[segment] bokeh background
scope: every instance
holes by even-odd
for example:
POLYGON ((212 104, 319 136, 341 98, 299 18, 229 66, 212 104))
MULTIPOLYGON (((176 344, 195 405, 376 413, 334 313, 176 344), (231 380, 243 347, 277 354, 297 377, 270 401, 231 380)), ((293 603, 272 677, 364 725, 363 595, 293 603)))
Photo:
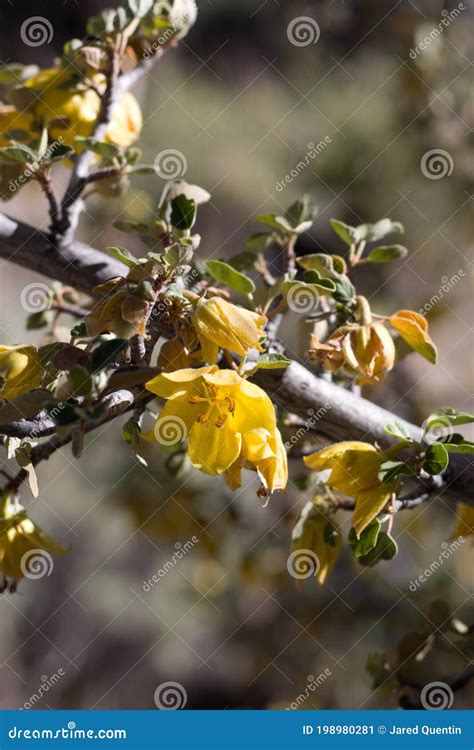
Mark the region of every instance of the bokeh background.
MULTIPOLYGON (((18 595, 1 597, 0 708, 21 708, 54 675, 60 675, 35 704, 35 708, 155 708, 154 691, 162 682, 177 681, 187 692, 187 708, 285 708, 304 694, 303 708, 386 708, 398 705, 389 683, 374 689, 365 668, 369 653, 390 651, 408 631, 431 629, 438 633, 436 653, 423 664, 427 679, 448 679, 472 657, 472 645, 452 633, 441 634, 428 611, 432 600, 443 600, 461 620, 472 621, 470 552, 466 543, 415 593, 409 584, 439 556, 453 522, 453 512, 441 500, 400 515, 394 527, 401 554, 392 562, 367 571, 344 552, 324 590, 311 580, 298 590, 286 569, 292 527, 310 492, 301 492, 292 480, 287 496, 275 496, 265 509, 255 494, 257 482, 251 477, 241 492, 231 494, 220 479, 210 481, 191 469, 173 477, 166 471, 166 456, 153 447, 146 450, 147 468, 137 463, 121 442, 119 429, 110 426, 89 437, 84 456, 74 463, 67 449, 39 469, 40 497, 28 502, 33 519, 72 551, 56 562, 51 577, 21 583, 18 595), (171 559, 167 574, 151 587, 146 583, 171 559), (307 688, 324 672, 317 689, 307 688)), ((424 0, 414 2, 258 0, 200 0, 198 22, 178 49, 168 53, 136 89, 146 118, 142 143, 147 163, 163 149, 179 149, 187 160, 186 178, 212 192, 212 201, 200 211, 201 257, 226 257, 242 250, 256 214, 285 207, 305 191, 313 195, 321 208, 315 224, 297 246, 300 253, 343 250, 328 221, 333 216, 354 225, 388 216, 404 223, 408 259, 360 274, 360 286, 380 313, 403 307, 426 310, 441 359, 436 369, 414 355, 405 357, 385 383, 365 395, 417 423, 433 408, 444 405, 472 410, 472 201, 474 96, 469 66, 472 55, 472 16, 468 7, 418 54, 409 54, 458 4, 424 0), (318 42, 298 47, 287 38, 288 24, 302 15, 318 21, 318 42), (277 185, 307 155, 309 143, 327 145, 282 191, 277 185), (441 177, 420 168, 425 154, 434 149, 444 151, 441 177)), ((110 5, 100 0, 50 0, 40 8, 33 1, 3 0, 0 12, 0 59, 50 65, 64 41, 80 34, 89 16, 110 5), (24 45, 19 34, 23 20, 39 13, 48 17, 55 30, 51 43, 35 48, 24 45)), ((126 245, 140 254, 141 242, 110 227, 114 220, 149 217, 164 185, 158 178, 135 178, 125 199, 92 199, 80 225, 81 238, 97 246, 126 245)), ((5 263, 0 267, 0 323, 2 344, 41 338, 25 330, 19 294, 36 276, 5 263)), ((28 186, 4 210, 19 218, 46 227, 46 206, 36 186, 28 186)), ((302 356, 304 326, 296 317, 287 321, 285 333, 294 354, 302 356)), ((467 707, 472 687, 456 692, 455 707, 467 707)), ((350 520, 342 514, 340 522, 348 532, 350 520)))

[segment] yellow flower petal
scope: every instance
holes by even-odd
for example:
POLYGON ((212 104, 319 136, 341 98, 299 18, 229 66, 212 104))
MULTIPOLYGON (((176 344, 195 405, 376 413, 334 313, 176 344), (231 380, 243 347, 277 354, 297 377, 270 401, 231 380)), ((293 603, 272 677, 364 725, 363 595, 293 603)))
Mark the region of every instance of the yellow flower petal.
POLYGON ((450 538, 455 539, 461 537, 461 536, 465 538, 469 536, 474 536, 474 506, 471 506, 464 503, 457 503, 456 510, 457 521, 450 538))
POLYGON ((390 321, 391 325, 396 329, 411 348, 421 355, 431 363, 435 364, 437 360, 437 350, 428 333, 428 324, 424 316, 410 310, 399 310, 391 316, 390 321))
POLYGON ((352 517, 353 526, 358 538, 362 532, 369 524, 382 510, 386 506, 390 499, 393 492, 393 485, 389 484, 379 484, 379 485, 358 493, 356 499, 356 507, 352 517))
POLYGON ((193 383, 204 375, 214 372, 218 369, 215 365, 210 367, 194 368, 187 368, 168 373, 162 373, 149 381, 144 385, 148 390, 162 398, 169 399, 178 397, 191 391, 193 383))
POLYGON ((266 322, 266 317, 238 306, 218 297, 199 301, 193 315, 193 323, 201 339, 202 337, 220 347, 234 352, 241 356, 245 355, 250 347, 261 350, 260 340, 265 336, 264 326, 266 322))
POLYGON ((376 452, 375 447, 371 444, 359 441, 342 441, 320 450, 308 456, 304 457, 304 461, 306 465, 315 470, 321 470, 325 468, 330 468, 330 462, 344 454, 348 451, 359 451, 376 452))
POLYGON ((217 475, 227 470, 236 460, 240 453, 242 438, 241 433, 236 433, 226 427, 218 428, 210 418, 206 423, 195 422, 189 433, 188 444, 188 451, 191 462, 195 467, 208 474, 217 475))

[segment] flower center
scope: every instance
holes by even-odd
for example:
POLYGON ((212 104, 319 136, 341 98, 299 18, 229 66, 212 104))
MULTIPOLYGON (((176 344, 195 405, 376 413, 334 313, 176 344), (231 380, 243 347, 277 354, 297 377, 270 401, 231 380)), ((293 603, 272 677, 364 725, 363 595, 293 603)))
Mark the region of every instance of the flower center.
POLYGON ((219 394, 219 389, 212 384, 203 383, 204 395, 193 395, 189 400, 189 404, 193 406, 202 403, 207 405, 206 410, 197 417, 197 421, 202 424, 207 423, 211 418, 214 419, 215 426, 219 428, 223 427, 229 415, 233 415, 235 410, 235 401, 227 395, 223 396, 219 394))

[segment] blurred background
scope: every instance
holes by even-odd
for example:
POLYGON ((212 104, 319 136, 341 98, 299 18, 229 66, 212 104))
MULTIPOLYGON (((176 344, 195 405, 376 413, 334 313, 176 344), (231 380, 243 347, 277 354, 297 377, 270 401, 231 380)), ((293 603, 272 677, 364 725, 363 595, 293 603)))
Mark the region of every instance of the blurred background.
MULTIPOLYGON (((51 577, 21 583, 18 595, 1 597, 0 708, 19 708, 34 699, 34 708, 155 708, 154 690, 164 682, 177 682, 187 693, 187 708, 311 708, 391 708, 398 704, 390 681, 375 688, 365 668, 369 654, 392 651, 408 631, 437 632, 437 648, 418 668, 422 680, 445 680, 457 673, 472 656, 472 643, 441 627, 429 608, 433 600, 442 600, 460 620, 472 622, 470 551, 465 543, 427 582, 410 590, 410 583, 439 556, 455 517, 442 501, 400 514, 393 530, 401 551, 394 561, 364 570, 344 551, 324 590, 311 579, 298 590, 286 567, 292 527, 311 492, 290 481, 288 496, 276 495, 265 509, 255 494, 258 482, 251 476, 240 492, 231 494, 220 479, 211 481, 188 467, 176 476, 166 471, 166 455, 155 447, 146 449, 147 468, 137 463, 121 442, 117 425, 90 435, 83 457, 74 463, 67 449, 39 469, 40 496, 29 504, 32 517, 61 543, 72 546, 70 554, 57 560, 51 577)), ((298 253, 344 250, 328 223, 333 216, 353 225, 386 217, 403 222, 409 255, 403 262, 370 268, 358 286, 380 313, 406 307, 425 312, 441 356, 436 369, 415 355, 406 357, 384 383, 364 394, 418 424, 432 408, 447 405, 472 411, 472 201, 474 96, 469 66, 472 55, 472 15, 467 5, 424 0, 414 2, 258 0, 201 0, 197 24, 177 50, 169 51, 135 91, 144 110, 143 161, 151 163, 162 149, 178 149, 187 159, 186 179, 212 192, 212 202, 201 209, 197 228, 203 238, 199 255, 225 258, 243 250, 245 235, 258 230, 254 215, 284 208, 306 191, 317 200, 320 210, 313 228, 299 242, 298 253), (289 39, 288 28, 301 16, 312 20, 313 42, 289 39), (308 164, 286 179, 305 158, 308 164)), ((80 35, 89 16, 110 5, 100 0, 49 0, 46 6, 19 0, 3 0, 0 12, 1 59, 50 65, 66 40, 80 35), (55 31, 51 43, 35 48, 22 44, 19 31, 24 20, 40 13, 48 17, 55 31)), ((156 177, 136 177, 126 197, 112 200, 93 198, 80 224, 80 238, 98 247, 125 245, 140 255, 141 241, 111 228, 112 220, 148 218, 155 206, 164 183, 156 177)), ((5 263, 0 268, 0 342, 41 341, 39 333, 25 332, 20 293, 36 276, 5 263)), ((46 208, 40 191, 31 184, 1 210, 46 228, 46 208)), ((301 320, 289 318, 284 332, 294 353, 303 356, 301 320)), ((473 690, 468 686, 456 692, 455 708, 467 707, 473 690)), ((340 523, 347 533, 350 519, 341 513, 340 523)))

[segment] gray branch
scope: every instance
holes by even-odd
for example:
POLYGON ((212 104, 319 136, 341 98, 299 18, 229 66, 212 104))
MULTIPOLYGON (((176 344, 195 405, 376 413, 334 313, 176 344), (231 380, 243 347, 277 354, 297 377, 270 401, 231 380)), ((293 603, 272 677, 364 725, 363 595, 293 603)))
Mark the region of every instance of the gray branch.
MULTIPOLYGON (((258 373, 256 380, 270 395, 275 403, 284 409, 301 417, 308 425, 308 431, 313 429, 333 440, 364 440, 386 446, 393 441, 384 433, 384 426, 396 418, 392 413, 336 385, 316 376, 301 364, 295 363, 285 370, 269 370, 258 373)), ((85 244, 75 241, 62 251, 55 248, 44 234, 29 226, 0 215, 0 256, 51 278, 60 280, 86 292, 111 277, 125 274, 127 270, 120 262, 85 244)), ((474 505, 474 467, 472 457, 467 455, 453 454, 449 468, 444 477, 444 486, 435 492, 443 498, 458 500, 474 505)), ((416 441, 421 439, 421 429, 397 417, 416 441)))

